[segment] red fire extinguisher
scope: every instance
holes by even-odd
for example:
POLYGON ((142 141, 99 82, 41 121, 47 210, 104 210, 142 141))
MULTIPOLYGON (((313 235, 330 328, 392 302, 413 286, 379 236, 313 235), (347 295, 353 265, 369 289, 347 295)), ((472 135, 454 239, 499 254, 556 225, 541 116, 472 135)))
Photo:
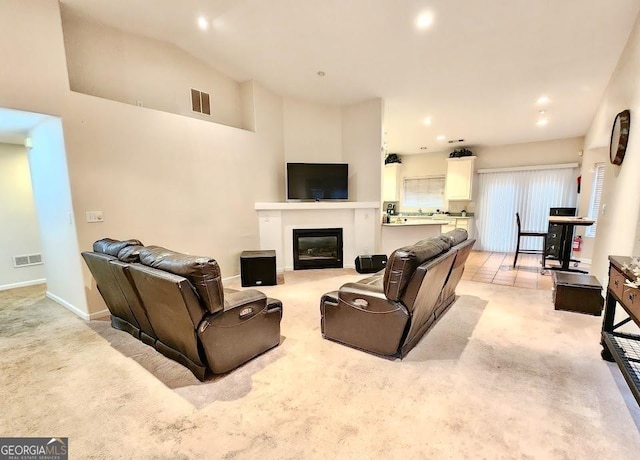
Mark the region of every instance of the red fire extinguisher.
POLYGON ((572 250, 575 252, 580 252, 581 250, 582 240, 582 236, 575 236, 573 240, 572 250))

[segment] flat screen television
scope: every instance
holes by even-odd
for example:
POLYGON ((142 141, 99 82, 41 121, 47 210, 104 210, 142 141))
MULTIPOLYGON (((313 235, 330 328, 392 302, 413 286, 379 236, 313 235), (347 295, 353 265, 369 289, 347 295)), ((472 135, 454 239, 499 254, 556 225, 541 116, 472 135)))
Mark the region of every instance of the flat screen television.
POLYGON ((287 200, 348 200, 348 164, 322 163, 287 163, 287 200))

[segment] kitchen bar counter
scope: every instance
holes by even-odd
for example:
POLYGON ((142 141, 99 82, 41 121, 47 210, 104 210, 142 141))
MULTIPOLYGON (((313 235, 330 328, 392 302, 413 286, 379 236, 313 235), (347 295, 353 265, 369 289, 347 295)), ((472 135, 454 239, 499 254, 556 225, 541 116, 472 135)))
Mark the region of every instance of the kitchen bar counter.
POLYGON ((441 234, 442 226, 448 223, 435 220, 423 222, 383 223, 381 231, 381 244, 383 253, 388 256, 396 249, 412 244, 424 239, 441 234))
POLYGON ((409 222, 402 222, 398 223, 396 222, 384 223, 381 225, 386 226, 394 227, 405 226, 421 226, 438 225, 442 226, 446 223, 436 221, 412 222, 407 221, 409 222))

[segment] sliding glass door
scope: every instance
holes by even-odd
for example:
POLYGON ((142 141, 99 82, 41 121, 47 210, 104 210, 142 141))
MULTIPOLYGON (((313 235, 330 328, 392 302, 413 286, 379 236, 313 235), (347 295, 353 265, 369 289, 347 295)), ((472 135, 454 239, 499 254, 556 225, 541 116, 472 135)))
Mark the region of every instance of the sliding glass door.
MULTIPOLYGON (((497 252, 515 252, 517 230, 515 214, 520 213, 522 230, 546 231, 548 226, 549 207, 574 207, 576 202, 576 168, 568 167, 567 168, 514 170, 479 172, 479 193, 476 215, 478 234, 476 249, 497 252)), ((540 238, 523 238, 521 249, 541 249, 540 238)))

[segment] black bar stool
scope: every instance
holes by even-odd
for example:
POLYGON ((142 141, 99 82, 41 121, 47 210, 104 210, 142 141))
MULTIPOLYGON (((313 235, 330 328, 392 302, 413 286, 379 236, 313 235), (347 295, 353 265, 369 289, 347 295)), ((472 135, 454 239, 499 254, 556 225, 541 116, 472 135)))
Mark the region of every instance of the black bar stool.
POLYGON ((546 239, 548 234, 547 232, 527 231, 522 231, 521 226, 521 222, 520 218, 519 213, 516 212, 516 220, 518 233, 517 237, 517 241, 515 255, 513 264, 513 268, 517 267, 516 266, 517 260, 519 254, 542 254, 542 262, 541 262, 543 271, 546 267, 546 239), (542 250, 520 250, 520 243, 521 237, 542 237, 542 250))

